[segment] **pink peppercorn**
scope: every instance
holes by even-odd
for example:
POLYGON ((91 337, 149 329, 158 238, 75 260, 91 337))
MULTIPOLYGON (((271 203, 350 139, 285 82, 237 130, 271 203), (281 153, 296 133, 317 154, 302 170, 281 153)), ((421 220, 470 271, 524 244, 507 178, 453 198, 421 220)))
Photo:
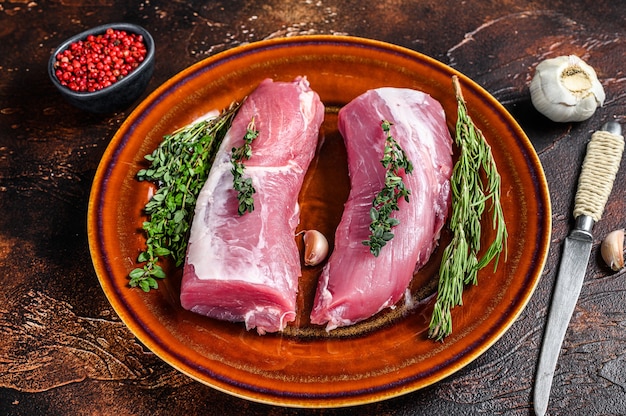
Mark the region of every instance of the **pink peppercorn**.
POLYGON ((125 76, 138 67, 147 55, 147 51, 142 36, 121 30, 115 30, 109 27, 104 34, 96 35, 90 35, 85 39, 73 43, 61 53, 57 54, 54 66, 56 76, 60 83, 73 91, 82 92, 91 92, 99 90, 111 85, 125 76))

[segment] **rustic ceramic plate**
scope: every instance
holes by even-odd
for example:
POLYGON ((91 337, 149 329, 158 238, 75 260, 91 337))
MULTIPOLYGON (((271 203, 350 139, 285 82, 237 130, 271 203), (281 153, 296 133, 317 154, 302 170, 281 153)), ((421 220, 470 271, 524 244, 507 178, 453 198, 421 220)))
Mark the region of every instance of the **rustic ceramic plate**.
POLYGON ((416 52, 376 41, 348 37, 308 36, 259 42, 232 49, 198 63, 167 81, 134 110, 113 138, 96 173, 89 205, 89 240, 95 269, 103 289, 115 310, 138 339, 170 365, 193 378, 222 391, 255 401, 294 407, 338 407, 378 401, 420 389, 454 373, 480 355, 506 331, 526 305, 537 284, 547 256, 551 226, 550 200, 543 171, 533 147, 516 122, 492 96, 455 70, 416 52), (308 318, 319 267, 305 270, 300 285, 298 320, 284 334, 260 336, 239 324, 216 321, 181 309, 179 298, 181 272, 168 267, 170 275, 157 290, 147 293, 128 287, 128 275, 145 243, 140 227, 144 219, 142 208, 149 198, 150 186, 135 179, 136 172, 144 165, 143 156, 153 150, 165 135, 213 110, 224 108, 250 93, 264 78, 288 81, 305 74, 328 108, 323 130, 325 143, 311 167, 301 195, 303 228, 321 228, 331 237, 348 190, 345 150, 336 129, 336 110, 367 89, 384 86, 408 87, 426 91, 443 104, 452 130, 456 119, 456 106, 451 79, 452 74, 459 74, 470 113, 489 141, 502 176, 503 204, 509 235, 507 262, 501 262, 495 274, 491 266, 481 271, 479 286, 466 289, 463 307, 454 309, 454 333, 442 344, 426 338, 441 249, 415 278, 411 293, 418 305, 409 311, 404 307, 383 313, 356 326, 330 334, 309 324, 308 318))

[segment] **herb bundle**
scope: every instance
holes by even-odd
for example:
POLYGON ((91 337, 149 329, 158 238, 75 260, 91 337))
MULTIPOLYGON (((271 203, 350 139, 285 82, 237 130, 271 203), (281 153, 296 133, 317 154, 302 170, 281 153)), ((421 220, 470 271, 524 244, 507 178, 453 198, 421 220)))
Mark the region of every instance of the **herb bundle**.
POLYGON ((507 231, 500 200, 500 177, 491 150, 482 133, 474 124, 468 112, 458 79, 455 75, 453 81, 458 108, 458 117, 456 125, 455 143, 460 150, 459 158, 454 167, 451 180, 452 202, 452 211, 450 221, 450 228, 452 232, 452 240, 443 252, 443 258, 439 271, 438 293, 429 329, 429 337, 441 341, 452 332, 452 324, 451 309, 462 304, 462 295, 465 284, 477 284, 477 272, 495 259, 494 269, 497 268, 499 258, 506 245, 507 231), (492 226, 495 232, 494 239, 479 259, 479 253, 481 249, 481 219, 487 206, 492 213, 492 226))
POLYGON ((386 136, 384 151, 381 163, 385 169, 385 184, 383 188, 374 199, 370 211, 370 217, 372 221, 369 228, 371 233, 369 239, 361 242, 365 245, 370 247, 370 252, 376 257, 380 254, 380 250, 393 238, 392 228, 399 224, 399 220, 391 217, 392 212, 400 210, 398 203, 402 198, 409 202, 410 190, 405 187, 405 183, 400 175, 402 169, 407 175, 413 171, 413 164, 408 160, 404 151, 390 133, 390 127, 392 123, 383 119, 381 127, 386 136))
POLYGON ((140 170, 137 174, 138 180, 154 182, 158 189, 145 206, 144 211, 149 217, 142 227, 146 235, 146 249, 139 254, 137 261, 145 264, 131 271, 129 275, 131 287, 139 287, 145 292, 158 288, 157 280, 167 277, 164 270, 158 263, 161 257, 171 256, 177 268, 183 264, 187 246, 188 234, 193 216, 197 196, 206 180, 217 151, 240 105, 234 103, 217 117, 188 125, 165 137, 161 143, 152 153, 144 157, 151 164, 148 168, 140 170))
POLYGON ((247 212, 252 212, 254 209, 254 202, 253 195, 256 191, 252 183, 252 179, 243 177, 245 168, 244 161, 249 160, 252 155, 251 143, 257 138, 259 133, 254 126, 254 117, 247 127, 246 133, 244 136, 244 144, 238 148, 232 148, 231 162, 233 167, 230 172, 233 174, 233 187, 237 192, 238 204, 238 211, 239 215, 243 215, 247 212))

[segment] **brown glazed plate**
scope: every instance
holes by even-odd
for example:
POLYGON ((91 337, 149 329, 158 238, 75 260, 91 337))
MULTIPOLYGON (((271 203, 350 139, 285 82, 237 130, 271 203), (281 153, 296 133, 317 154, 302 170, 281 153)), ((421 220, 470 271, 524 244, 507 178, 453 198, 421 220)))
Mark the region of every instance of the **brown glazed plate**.
POLYGON ((117 314, 143 344, 166 362, 183 373, 218 390, 254 401, 292 407, 338 407, 369 403, 415 391, 447 377, 474 360, 499 339, 521 313, 538 283, 548 252, 551 228, 551 206, 544 172, 530 142, 513 118, 492 96, 468 78, 440 62, 410 50, 376 41, 357 38, 321 35, 269 40, 230 49, 187 68, 158 88, 132 112, 111 141, 96 172, 89 203, 88 222, 89 242, 94 266, 103 289, 117 314), (454 129, 457 109, 451 77, 458 74, 471 116, 488 139, 502 177, 502 202, 509 235, 507 262, 501 260, 496 272, 491 265, 480 271, 479 285, 466 288, 463 306, 453 309, 454 331, 443 343, 428 339, 427 333, 437 281, 437 271, 447 234, 427 265, 416 275, 411 286, 412 308, 403 303, 351 328, 327 332, 307 321, 320 267, 304 269, 299 288, 298 319, 283 333, 260 336, 254 331, 247 332, 242 324, 217 321, 183 310, 179 300, 181 271, 167 265, 169 276, 149 293, 128 287, 128 276, 146 242, 140 226, 145 219, 142 210, 150 195, 151 185, 136 180, 136 172, 145 165, 143 156, 151 152, 166 134, 245 97, 266 77, 288 82, 303 74, 328 108, 321 133, 324 143, 311 166, 300 196, 302 229, 318 228, 331 239, 349 189, 344 145, 336 129, 336 110, 368 89, 384 86, 415 88, 430 94, 444 105, 450 130, 454 129))

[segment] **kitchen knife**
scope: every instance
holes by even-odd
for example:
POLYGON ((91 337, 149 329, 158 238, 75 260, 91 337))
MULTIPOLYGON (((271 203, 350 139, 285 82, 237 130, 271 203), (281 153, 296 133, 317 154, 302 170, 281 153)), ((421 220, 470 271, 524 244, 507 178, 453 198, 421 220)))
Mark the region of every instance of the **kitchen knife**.
POLYGON ((593 241, 592 228, 601 217, 619 167, 624 147, 624 139, 621 133, 621 125, 616 122, 608 122, 602 126, 601 130, 594 133, 587 147, 587 151, 582 167, 575 199, 575 206, 574 210, 575 226, 565 240, 561 260, 542 344, 538 366, 535 378, 534 397, 534 411, 539 416, 546 414, 555 368, 563 340, 582 287, 593 241))

